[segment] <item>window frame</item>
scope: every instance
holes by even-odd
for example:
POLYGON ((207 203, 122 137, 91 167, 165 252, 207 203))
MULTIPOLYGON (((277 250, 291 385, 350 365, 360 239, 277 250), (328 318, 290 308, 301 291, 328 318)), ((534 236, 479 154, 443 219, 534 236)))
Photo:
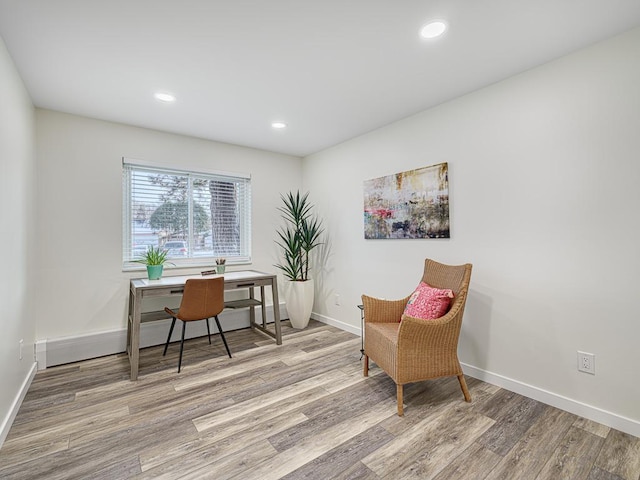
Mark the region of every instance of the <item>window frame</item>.
MULTIPOLYGON (((151 174, 184 176, 189 178, 186 192, 189 205, 189 224, 193 223, 193 213, 194 192, 192 188, 193 179, 218 180, 228 180, 240 186, 240 194, 237 198, 239 229, 240 255, 195 255, 192 248, 186 258, 174 257, 168 258, 164 268, 176 268, 205 267, 215 265, 215 259, 221 256, 225 256, 227 265, 246 265, 251 263, 252 259, 251 231, 252 219, 251 176, 247 174, 226 172, 214 170, 209 171, 198 169, 169 167, 153 163, 122 157, 122 183, 123 193, 122 216, 123 225, 122 238, 122 270, 127 271, 144 270, 145 266, 134 261, 133 248, 133 223, 134 209, 132 176, 133 172, 147 172, 151 174)), ((173 238, 165 241, 175 241, 173 238)), ((191 224, 188 231, 192 231, 191 224)))

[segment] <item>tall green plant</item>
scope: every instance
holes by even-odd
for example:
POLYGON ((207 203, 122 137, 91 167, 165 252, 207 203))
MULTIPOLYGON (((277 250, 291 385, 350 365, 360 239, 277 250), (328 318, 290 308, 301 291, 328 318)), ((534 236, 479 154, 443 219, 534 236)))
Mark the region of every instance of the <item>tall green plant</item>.
POLYGON ((283 250, 283 262, 275 266, 283 271, 285 277, 293 281, 308 281, 310 266, 310 252, 316 247, 321 245, 320 238, 323 231, 322 223, 312 211, 313 206, 308 199, 308 192, 301 196, 299 191, 294 194, 290 192, 286 195, 281 195, 284 205, 278 208, 281 213, 286 224, 277 231, 279 238, 276 242, 283 250))

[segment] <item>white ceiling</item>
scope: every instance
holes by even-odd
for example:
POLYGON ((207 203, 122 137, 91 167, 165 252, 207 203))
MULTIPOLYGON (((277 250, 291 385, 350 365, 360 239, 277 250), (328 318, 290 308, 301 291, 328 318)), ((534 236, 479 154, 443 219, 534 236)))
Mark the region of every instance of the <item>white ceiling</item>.
POLYGON ((631 28, 640 25, 640 0, 180 0, 0 0, 0 32, 36 106, 95 118, 301 156, 305 156, 518 73, 631 28), (436 17, 449 23, 449 31, 437 41, 421 39, 418 34, 421 25, 436 17), (161 104, 152 97, 156 90, 171 91, 178 99, 173 105, 161 104), (272 130, 270 123, 279 119, 290 125, 285 131, 272 130))

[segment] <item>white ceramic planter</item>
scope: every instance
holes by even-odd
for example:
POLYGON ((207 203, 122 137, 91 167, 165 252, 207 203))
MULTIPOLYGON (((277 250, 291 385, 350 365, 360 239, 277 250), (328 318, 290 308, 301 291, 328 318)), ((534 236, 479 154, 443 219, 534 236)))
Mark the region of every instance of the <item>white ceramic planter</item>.
POLYGON ((285 298, 287 312, 293 328, 300 329, 305 328, 309 322, 314 300, 314 281, 310 279, 306 281, 292 281, 288 282, 285 298))

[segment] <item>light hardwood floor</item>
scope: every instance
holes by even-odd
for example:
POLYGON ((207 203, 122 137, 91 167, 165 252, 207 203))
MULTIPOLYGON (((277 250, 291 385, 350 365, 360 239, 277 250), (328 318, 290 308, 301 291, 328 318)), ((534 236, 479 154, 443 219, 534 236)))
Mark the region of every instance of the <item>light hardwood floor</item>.
POLYGON ((177 375, 178 344, 172 344, 166 358, 160 346, 142 350, 140 378, 136 383, 128 381, 128 360, 122 354, 51 368, 37 374, 0 453, 0 479, 278 479, 503 479, 537 479, 640 480, 640 439, 468 377, 467 381, 474 401, 465 404, 456 377, 408 385, 405 390, 405 417, 396 417, 395 384, 372 363, 370 377, 363 379, 359 337, 313 321, 308 329, 299 332, 287 327, 282 347, 248 329, 227 334, 234 359, 228 358, 217 334, 209 345, 205 337, 186 342, 182 373, 177 375))

